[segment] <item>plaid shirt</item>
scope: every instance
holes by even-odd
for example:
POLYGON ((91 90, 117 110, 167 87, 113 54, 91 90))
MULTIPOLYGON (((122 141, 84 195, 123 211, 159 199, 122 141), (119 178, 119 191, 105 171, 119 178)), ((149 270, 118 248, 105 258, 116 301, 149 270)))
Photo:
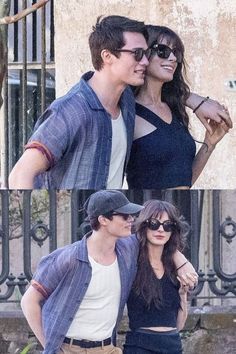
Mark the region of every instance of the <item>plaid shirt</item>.
MULTIPOLYGON (((112 140, 112 128, 110 115, 105 110, 98 99, 95 93, 87 83, 94 73, 90 72, 84 74, 79 83, 72 88, 66 95, 54 101, 39 119, 35 126, 35 130, 28 143, 25 148, 38 148, 46 157, 50 164, 49 170, 41 174, 35 178, 34 188, 61 189, 71 189, 75 188, 86 189, 105 189, 107 184, 111 154, 112 140)), ((122 94, 119 102, 127 132, 127 150, 125 168, 129 158, 133 137, 135 114, 135 104, 133 94, 128 86, 122 94)))
MULTIPOLYGON (((42 319, 43 327, 46 343, 44 354, 56 354, 59 350, 74 317, 81 303, 86 292, 91 279, 92 271, 88 258, 87 245, 87 237, 70 245, 56 250, 47 256, 42 258, 33 277, 32 284, 36 289, 42 293, 45 298, 42 308, 42 319)), ((121 287, 121 294, 118 315, 116 325, 113 331, 113 343, 115 343, 115 338, 117 326, 122 317, 124 307, 128 297, 137 269, 138 242, 137 237, 133 235, 123 239, 119 239, 116 244, 116 251, 120 273, 121 287)))

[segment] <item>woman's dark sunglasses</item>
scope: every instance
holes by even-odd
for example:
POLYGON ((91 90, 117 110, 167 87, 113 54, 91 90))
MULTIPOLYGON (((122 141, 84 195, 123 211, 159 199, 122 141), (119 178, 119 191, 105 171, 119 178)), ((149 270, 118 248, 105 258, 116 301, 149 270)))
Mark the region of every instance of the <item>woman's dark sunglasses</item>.
POLYGON ((182 53, 181 55, 180 51, 175 48, 173 48, 173 49, 168 46, 164 44, 156 44, 158 43, 154 44, 150 47, 151 49, 151 55, 157 54, 158 57, 164 59, 168 59, 171 53, 173 53, 176 58, 178 63, 182 63, 183 58, 182 57, 182 53))
POLYGON ((174 231, 176 227, 176 223, 172 221, 168 220, 167 220, 162 223, 158 220, 154 218, 150 218, 152 219, 146 220, 147 227, 151 230, 158 230, 161 225, 163 226, 164 231, 168 232, 172 232, 174 231))
POLYGON ((148 61, 151 55, 152 50, 153 49, 149 48, 145 50, 142 48, 138 48, 136 49, 131 50, 127 49, 116 49, 113 51, 118 52, 125 52, 132 53, 134 55, 134 59, 138 62, 140 62, 142 59, 144 55, 145 55, 148 61))

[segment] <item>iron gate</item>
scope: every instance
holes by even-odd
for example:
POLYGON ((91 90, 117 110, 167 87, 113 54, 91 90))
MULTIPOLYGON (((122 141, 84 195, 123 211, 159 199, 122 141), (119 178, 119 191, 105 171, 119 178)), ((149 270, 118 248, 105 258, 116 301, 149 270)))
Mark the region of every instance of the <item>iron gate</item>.
MULTIPOLYGON (((84 235, 83 222, 85 214, 82 208, 84 202, 92 191, 81 191, 77 190, 67 191, 13 191, 1 190, 0 194, 1 198, 0 252, 0 302, 19 302, 19 295, 17 299, 13 296, 17 288, 20 295, 24 293, 26 287, 32 276, 32 259, 32 248, 36 249, 33 254, 38 255, 43 246, 46 254, 54 250, 65 236, 57 230, 57 225, 60 215, 66 215, 66 219, 70 224, 70 230, 67 243, 75 242, 84 235), (11 269, 14 265, 14 261, 9 262, 12 248, 16 247, 20 241, 23 245, 22 250, 16 258, 23 260, 21 269, 11 269)), ((175 203, 192 226, 189 237, 189 248, 187 254, 198 271, 199 275, 199 284, 192 294, 192 304, 196 305, 197 298, 205 298, 202 294, 204 284, 207 284, 213 294, 207 298, 235 298, 236 290, 236 273, 228 274, 222 268, 221 264, 222 254, 221 245, 223 238, 230 246, 236 234, 236 222, 229 217, 222 221, 219 216, 221 191, 211 191, 213 211, 211 220, 213 233, 213 266, 206 275, 201 269, 201 261, 199 261, 199 251, 201 240, 201 221, 203 214, 203 206, 206 199, 205 191, 133 191, 123 191, 132 202, 141 203, 152 198, 164 199, 175 203)))
MULTIPOLYGON (((3 84, 4 116, 4 121, 3 125, 4 133, 4 146, 2 166, 2 181, 4 186, 8 187, 8 176, 13 166, 22 154, 24 146, 31 134, 36 121, 40 115, 45 109, 55 98, 55 81, 54 48, 54 20, 53 11, 54 1, 50 0, 47 5, 17 22, 8 26, 8 71, 3 84)), ((12 0, 10 14, 13 15, 30 6, 38 2, 35 0, 12 0)))

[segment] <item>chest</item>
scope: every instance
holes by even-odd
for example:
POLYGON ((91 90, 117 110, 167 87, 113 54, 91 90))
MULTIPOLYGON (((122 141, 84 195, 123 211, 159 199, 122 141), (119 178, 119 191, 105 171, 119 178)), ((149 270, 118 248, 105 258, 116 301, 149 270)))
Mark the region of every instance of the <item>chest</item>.
POLYGON ((150 161, 169 161, 178 157, 185 160, 188 155, 192 159, 195 155, 196 150, 195 143, 192 137, 182 124, 176 120, 169 124, 164 123, 166 122, 160 122, 151 133, 148 134, 139 139, 135 140, 134 145, 134 150, 141 154, 144 157, 150 161))
POLYGON ((108 266, 102 265, 93 260, 90 256, 89 259, 92 269, 92 273, 91 280, 87 289, 85 296, 86 299, 98 299, 104 297, 109 297, 118 293, 119 295, 121 286, 120 275, 118 264, 117 260, 112 264, 108 266))

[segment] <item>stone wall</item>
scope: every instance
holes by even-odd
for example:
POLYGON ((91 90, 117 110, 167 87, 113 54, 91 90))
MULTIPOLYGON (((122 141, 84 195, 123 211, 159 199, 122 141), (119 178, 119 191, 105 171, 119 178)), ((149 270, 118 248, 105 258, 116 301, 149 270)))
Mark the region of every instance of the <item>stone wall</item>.
MULTIPOLYGON (((236 352, 236 339, 235 335, 236 329, 236 306, 232 307, 216 307, 191 308, 184 330, 181 333, 184 351, 184 354, 232 354, 236 352)), ((25 348, 28 343, 32 343, 33 348, 28 354, 39 354, 41 351, 39 345, 34 344, 36 341, 25 320, 21 311, 10 312, 0 312, 0 354, 15 353, 20 353, 25 348)), ((125 334, 128 329, 128 320, 125 314, 121 324, 118 337, 118 346, 122 347, 124 340, 125 334)))
POLYGON ((26 321, 21 310, 12 311, 0 312, 0 354, 14 353, 15 354, 19 353, 30 343, 32 343, 32 350, 28 353, 37 354, 41 352, 40 347, 37 342, 26 321))

